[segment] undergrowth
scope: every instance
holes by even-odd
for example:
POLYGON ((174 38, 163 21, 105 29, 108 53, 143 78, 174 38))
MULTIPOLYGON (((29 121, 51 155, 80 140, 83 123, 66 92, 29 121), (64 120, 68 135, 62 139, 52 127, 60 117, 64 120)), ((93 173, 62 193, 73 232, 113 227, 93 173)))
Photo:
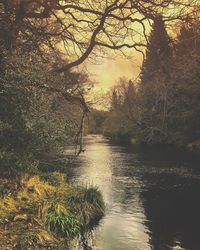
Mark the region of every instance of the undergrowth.
MULTIPOLYGON (((9 183, 5 182, 5 190, 1 184, 0 205, 0 225, 5 225, 12 230, 13 239, 19 241, 16 244, 23 246, 23 242, 31 241, 32 246, 39 244, 48 244, 45 242, 55 242, 54 248, 64 239, 69 241, 78 236, 96 222, 103 216, 105 208, 102 195, 96 187, 72 187, 67 184, 63 175, 56 172, 55 174, 42 176, 34 176, 28 179, 21 189, 17 189, 9 183), (20 237, 14 237, 15 233, 15 228, 20 228, 18 220, 23 220, 24 225, 27 225, 27 229, 21 232, 20 237), (49 240, 44 240, 46 236, 49 240), (46 235, 43 233, 45 229, 46 235)), ((27 250, 26 242, 24 246, 27 250)))

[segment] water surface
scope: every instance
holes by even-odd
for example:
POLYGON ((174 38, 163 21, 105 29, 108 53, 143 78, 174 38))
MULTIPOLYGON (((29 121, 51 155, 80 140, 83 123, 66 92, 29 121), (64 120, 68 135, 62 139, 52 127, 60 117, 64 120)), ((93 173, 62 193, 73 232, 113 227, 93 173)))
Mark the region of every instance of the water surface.
POLYGON ((92 250, 147 250, 151 249, 160 250, 169 249, 170 246, 176 246, 176 249, 200 250, 200 167, 199 160, 185 153, 170 149, 157 147, 131 146, 125 146, 112 144, 102 136, 87 136, 85 139, 85 152, 81 155, 76 164, 70 171, 70 181, 79 185, 87 185, 91 184, 96 186, 102 191, 106 206, 106 214, 92 234, 89 244, 92 250))

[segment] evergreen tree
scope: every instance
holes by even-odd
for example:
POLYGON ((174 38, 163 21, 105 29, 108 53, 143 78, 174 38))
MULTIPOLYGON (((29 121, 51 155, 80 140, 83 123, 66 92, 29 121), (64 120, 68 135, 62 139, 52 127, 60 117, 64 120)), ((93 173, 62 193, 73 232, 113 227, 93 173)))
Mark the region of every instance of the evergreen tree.
POLYGON ((158 15, 154 20, 151 33, 149 39, 146 52, 146 57, 143 63, 141 71, 141 83, 144 84, 149 82, 154 79, 154 78, 157 74, 158 71, 161 70, 163 63, 165 63, 170 58, 172 53, 170 45, 170 37, 168 36, 162 16, 158 15))
POLYGON ((169 78, 169 69, 170 61, 172 57, 172 50, 170 46, 170 39, 167 33, 164 22, 161 16, 157 16, 154 21, 152 30, 150 35, 146 53, 146 58, 142 66, 141 73, 141 81, 139 90, 141 97, 141 104, 143 108, 142 115, 142 124, 143 124, 141 136, 143 141, 158 143, 164 142, 162 141, 166 139, 167 132, 166 111, 167 97, 167 93, 169 78))
POLYGON ((200 112, 200 46, 200 27, 198 19, 196 19, 188 23, 184 23, 180 30, 180 33, 177 40, 175 47, 173 67, 171 83, 171 98, 173 101, 175 108, 171 109, 170 114, 170 121, 168 127, 170 132, 169 136, 171 141, 176 144, 185 145, 193 141, 200 139, 200 116, 198 115, 200 112))
POLYGON ((117 92, 115 89, 114 89, 112 93, 111 108, 111 110, 115 110, 118 109, 119 103, 117 92))

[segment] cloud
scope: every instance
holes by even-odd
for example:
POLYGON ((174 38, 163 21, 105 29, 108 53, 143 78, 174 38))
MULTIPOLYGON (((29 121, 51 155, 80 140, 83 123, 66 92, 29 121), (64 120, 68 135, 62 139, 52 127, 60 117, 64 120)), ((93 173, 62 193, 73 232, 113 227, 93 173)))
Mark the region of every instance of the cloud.
POLYGON ((98 65, 90 64, 88 64, 87 69, 88 67, 88 71, 98 83, 93 88, 97 91, 101 89, 106 90, 110 89, 111 87, 115 85, 118 79, 122 77, 125 77, 129 79, 132 79, 137 77, 140 71, 140 67, 142 62, 142 58, 140 54, 134 54, 133 59, 126 59, 121 56, 119 56, 114 59, 103 59, 102 64, 98 65))

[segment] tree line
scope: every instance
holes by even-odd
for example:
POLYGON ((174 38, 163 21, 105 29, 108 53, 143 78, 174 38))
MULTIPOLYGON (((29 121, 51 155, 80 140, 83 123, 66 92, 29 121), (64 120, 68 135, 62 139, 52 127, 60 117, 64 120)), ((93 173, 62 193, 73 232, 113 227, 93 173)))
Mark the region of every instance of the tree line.
POLYGON ((155 18, 148 41, 145 58, 142 64, 140 78, 137 82, 125 79, 120 79, 118 84, 113 90, 111 94, 111 107, 104 122, 104 133, 114 138, 133 140, 153 144, 170 144, 180 146, 184 146, 191 142, 199 140, 200 136, 200 101, 200 24, 198 14, 198 10, 196 10, 196 16, 192 19, 180 23, 176 27, 178 31, 170 37, 167 33, 164 20, 160 15, 155 18))

